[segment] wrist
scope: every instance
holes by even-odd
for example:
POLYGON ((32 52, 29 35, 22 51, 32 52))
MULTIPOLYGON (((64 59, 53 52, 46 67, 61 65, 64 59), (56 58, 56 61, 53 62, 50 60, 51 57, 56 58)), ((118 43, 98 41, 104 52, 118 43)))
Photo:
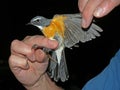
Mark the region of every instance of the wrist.
POLYGON ((30 86, 26 86, 24 87, 28 90, 63 90, 63 89, 59 87, 55 84, 56 83, 52 81, 47 74, 45 74, 42 76, 41 77, 34 85, 30 86))

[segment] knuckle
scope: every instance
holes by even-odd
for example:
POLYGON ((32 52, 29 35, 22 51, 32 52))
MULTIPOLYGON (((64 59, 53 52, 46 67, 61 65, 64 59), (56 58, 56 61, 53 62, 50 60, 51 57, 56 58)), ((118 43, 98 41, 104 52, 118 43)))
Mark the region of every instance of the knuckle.
POLYGON ((11 48, 15 46, 16 46, 16 45, 19 41, 16 39, 12 41, 11 44, 11 48))
POLYGON ((14 61, 15 56, 14 55, 10 55, 9 59, 8 60, 9 64, 12 64, 14 61))
POLYGON ((29 39, 29 41, 38 41, 44 38, 44 36, 36 35, 32 36, 30 36, 29 39))
POLYGON ((44 39, 46 38, 44 36, 40 35, 35 35, 34 38, 39 39, 45 40, 44 39))
POLYGON ((27 36, 23 39, 28 39, 32 36, 27 36))
POLYGON ((10 54, 9 61, 11 61, 13 57, 12 58, 12 54, 11 56, 10 54))
POLYGON ((21 41, 25 42, 31 38, 33 36, 27 36, 21 41))

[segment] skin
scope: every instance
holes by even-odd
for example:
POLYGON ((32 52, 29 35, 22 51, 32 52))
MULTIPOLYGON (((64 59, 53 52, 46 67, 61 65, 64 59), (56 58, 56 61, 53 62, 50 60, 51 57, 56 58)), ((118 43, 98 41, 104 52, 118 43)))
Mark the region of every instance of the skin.
MULTIPOLYGON (((47 76, 46 70, 48 66, 48 58, 46 54, 40 49, 34 50, 31 49, 32 45, 37 44, 42 47, 44 47, 52 49, 56 49, 58 45, 59 44, 55 41, 50 40, 42 36, 26 36, 25 39, 21 41, 17 40, 13 40, 11 44, 11 54, 9 58, 9 65, 11 70, 15 76, 18 80, 18 81, 22 83, 24 87, 28 90, 62 90, 62 88, 60 88, 52 81, 51 80, 48 75, 47 76)), ((82 27, 87 28, 90 24, 94 16, 98 18, 102 17, 106 15, 111 11, 117 6, 120 4, 120 0, 79 0, 78 2, 78 6, 82 15, 82 27)))
POLYGON ((49 90, 61 90, 60 88, 56 86, 54 82, 50 79, 46 72, 46 70, 48 66, 48 58, 46 54, 40 49, 34 50, 31 49, 34 44, 36 44, 42 47, 44 47, 52 49, 56 49, 58 45, 57 41, 53 40, 50 40, 42 36, 28 36, 23 40, 21 41, 17 40, 13 40, 11 44, 11 54, 9 58, 9 65, 11 70, 19 82, 21 82, 26 89, 31 90, 39 90, 40 87, 43 90, 48 90, 49 87, 49 90))
POLYGON ((82 20, 82 26, 83 28, 87 28, 90 24, 93 18, 94 17, 95 17, 99 18, 104 16, 111 12, 114 8, 120 4, 120 0, 79 0, 78 2, 78 6, 80 11, 82 14, 83 19, 82 20))

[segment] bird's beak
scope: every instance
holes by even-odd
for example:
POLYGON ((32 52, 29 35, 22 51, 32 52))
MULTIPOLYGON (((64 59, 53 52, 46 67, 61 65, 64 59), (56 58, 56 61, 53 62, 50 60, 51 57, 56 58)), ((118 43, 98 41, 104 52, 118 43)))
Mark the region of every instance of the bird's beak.
POLYGON ((32 25, 30 22, 25 25, 32 25))

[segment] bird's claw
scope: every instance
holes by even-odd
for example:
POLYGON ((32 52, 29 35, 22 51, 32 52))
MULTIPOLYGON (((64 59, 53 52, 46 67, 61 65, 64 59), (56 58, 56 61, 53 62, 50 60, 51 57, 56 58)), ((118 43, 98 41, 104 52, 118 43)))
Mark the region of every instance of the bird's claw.
POLYGON ((47 54, 49 59, 50 60, 55 61, 53 62, 57 63, 57 60, 53 59, 50 54, 47 54))
POLYGON ((42 49, 44 48, 36 44, 34 44, 31 49, 35 49, 34 50, 38 49, 42 49))

